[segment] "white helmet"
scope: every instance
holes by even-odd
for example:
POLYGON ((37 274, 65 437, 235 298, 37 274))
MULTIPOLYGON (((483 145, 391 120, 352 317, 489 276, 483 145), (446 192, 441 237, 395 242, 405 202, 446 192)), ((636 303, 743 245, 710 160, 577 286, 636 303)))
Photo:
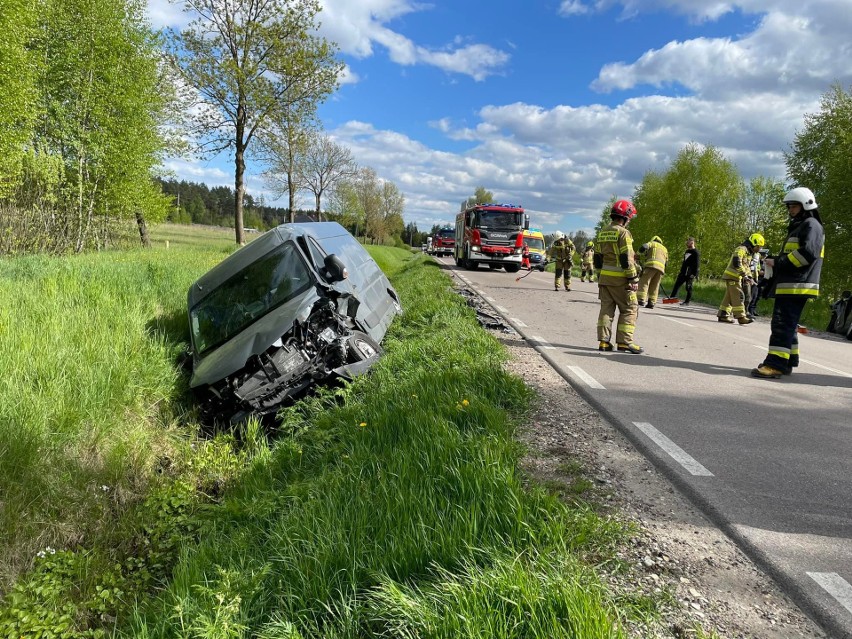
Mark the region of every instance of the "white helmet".
POLYGON ((554 240, 559 240, 564 239, 565 235, 562 231, 561 231, 556 230, 554 234, 554 240))
POLYGON ((808 211, 817 209, 817 203, 814 195, 810 189, 803 187, 797 187, 788 192, 783 199, 784 204, 797 202, 802 205, 804 211, 808 211))

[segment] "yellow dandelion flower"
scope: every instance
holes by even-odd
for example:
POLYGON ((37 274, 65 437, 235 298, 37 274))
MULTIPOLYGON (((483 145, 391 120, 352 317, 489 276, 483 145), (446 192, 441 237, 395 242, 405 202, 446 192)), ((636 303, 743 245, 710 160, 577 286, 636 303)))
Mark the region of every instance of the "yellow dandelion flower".
POLYGON ((469 405, 469 401, 467 399, 463 399, 465 400, 462 400, 461 404, 466 407, 467 406, 469 405))
POLYGON ((367 423, 365 422, 361 422, 360 424, 359 422, 359 427, 363 428, 367 426, 367 423))

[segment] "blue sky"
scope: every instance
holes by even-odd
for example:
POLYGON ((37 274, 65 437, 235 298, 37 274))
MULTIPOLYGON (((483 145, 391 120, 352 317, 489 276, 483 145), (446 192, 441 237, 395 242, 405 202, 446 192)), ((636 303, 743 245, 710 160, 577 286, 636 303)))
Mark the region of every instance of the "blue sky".
MULTIPOLYGON (((524 204, 534 224, 548 231, 592 230, 610 196, 629 197, 647 170, 665 170, 681 148, 692 142, 717 147, 748 178, 760 175, 784 179, 784 155, 808 113, 818 112, 820 98, 836 81, 848 90, 852 83, 852 0, 538 0, 499 2, 479 0, 321 0, 321 34, 338 44, 346 68, 340 89, 319 110, 326 134, 350 148, 357 162, 396 184, 406 197, 405 218, 423 230, 453 220, 461 202, 482 185, 494 193, 497 201, 524 204)), ((233 186, 233 163, 227 155, 207 160, 172 158, 166 164, 179 178, 233 186)), ((179 28, 190 18, 168 0, 147 0, 153 26, 179 28)), ((247 183, 252 195, 267 191, 258 167, 250 165, 247 183)), ((303 197, 300 203, 309 208, 312 200, 303 197)))

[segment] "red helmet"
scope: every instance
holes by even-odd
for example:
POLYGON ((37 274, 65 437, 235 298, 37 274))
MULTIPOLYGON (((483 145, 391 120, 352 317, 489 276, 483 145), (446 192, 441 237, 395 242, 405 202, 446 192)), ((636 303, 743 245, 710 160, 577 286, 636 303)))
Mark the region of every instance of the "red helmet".
POLYGON ((637 212, 633 204, 629 201, 621 198, 614 203, 611 209, 611 215, 622 217, 629 221, 637 214, 637 212))

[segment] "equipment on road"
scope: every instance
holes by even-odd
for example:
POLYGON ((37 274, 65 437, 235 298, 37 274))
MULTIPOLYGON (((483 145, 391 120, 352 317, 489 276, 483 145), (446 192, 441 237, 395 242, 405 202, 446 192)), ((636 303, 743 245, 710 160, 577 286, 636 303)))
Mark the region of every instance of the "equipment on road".
POLYGON ((665 290, 660 283, 660 289, 663 293, 665 297, 663 298, 662 303, 667 304, 679 303, 680 302, 679 298, 675 297, 671 297, 665 290))
MULTIPOLYGON (((530 269, 528 272, 521 276, 515 278, 515 282, 517 282, 526 277, 530 275, 534 270, 535 269, 530 269)), ((542 266, 542 270, 550 262, 546 261, 545 261, 542 266)))

